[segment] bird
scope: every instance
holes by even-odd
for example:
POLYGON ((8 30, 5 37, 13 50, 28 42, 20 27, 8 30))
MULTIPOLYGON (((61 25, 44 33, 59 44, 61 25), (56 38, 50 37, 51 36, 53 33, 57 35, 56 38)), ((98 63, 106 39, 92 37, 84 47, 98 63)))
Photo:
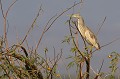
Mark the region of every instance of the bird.
POLYGON ((77 18, 77 27, 79 31, 82 36, 86 41, 89 45, 91 45, 97 49, 97 50, 100 49, 100 46, 95 35, 91 30, 91 29, 86 26, 83 18, 80 14, 72 14, 71 17, 73 18, 77 18))

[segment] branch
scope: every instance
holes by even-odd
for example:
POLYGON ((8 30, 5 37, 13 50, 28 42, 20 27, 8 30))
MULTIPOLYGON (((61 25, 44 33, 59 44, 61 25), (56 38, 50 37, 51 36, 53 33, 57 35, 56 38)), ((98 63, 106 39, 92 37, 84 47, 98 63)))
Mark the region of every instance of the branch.
POLYGON ((56 20, 66 12, 73 8, 75 6, 83 2, 79 2, 75 4, 61 13, 56 17, 50 25, 46 30, 47 31, 53 24, 56 20))
POLYGON ((42 7, 41 5, 36 16, 31 25, 26 34, 24 38, 20 44, 21 46, 23 44, 31 30, 34 26, 34 25, 38 18, 41 10, 42 10, 41 6, 42 7))
POLYGON ((4 38, 6 47, 6 51, 8 51, 8 44, 7 35, 7 31, 6 26, 7 28, 7 21, 8 23, 7 18, 8 13, 13 5, 14 5, 17 0, 16 0, 10 5, 5 13, 4 12, 2 4, 2 1, 0 0, 0 5, 2 13, 2 15, 4 19, 4 27, 3 25, 4 29, 4 38))
POLYGON ((65 13, 71 9, 75 6, 83 2, 79 2, 75 4, 69 8, 65 10, 56 17, 51 23, 47 28, 47 26, 49 23, 56 15, 54 16, 49 20, 44 28, 44 29, 41 36, 40 37, 40 38, 37 45, 35 49, 35 52, 37 50, 40 44, 41 40, 43 36, 51 27, 55 21, 65 13))
POLYGON ((105 17, 102 23, 99 28, 97 34, 96 32, 96 36, 97 36, 101 29, 106 20, 106 17, 105 17))
MULTIPOLYGON (((101 46, 100 48, 106 47, 107 46, 120 39, 120 38, 116 38, 116 39, 106 44, 101 46)), ((90 53, 93 53, 98 50, 96 48, 95 50, 90 53)))
POLYGON ((4 13, 1 0, 0 1, 0 5, 3 18, 5 19, 4 13))
POLYGON ((13 5, 19 0, 15 0, 8 8, 5 14, 5 17, 7 17, 8 13, 13 5))
MULTIPOLYGON (((57 54, 56 58, 57 57, 55 61, 55 58, 54 58, 54 63, 50 71, 49 74, 47 78, 49 79, 50 75, 51 75, 51 79, 52 79, 52 75, 54 74, 52 72, 54 68, 57 65, 57 63, 61 58, 62 57, 62 54, 63 53, 61 48, 61 53, 60 54, 57 54), (60 56, 59 56, 60 55, 60 56)), ((55 51, 54 51, 55 54, 55 51)), ((55 57, 55 56, 54 56, 55 57)))
POLYGON ((10 49, 13 51, 9 51, 11 52, 5 54, 5 55, 14 57, 15 58, 18 60, 19 60, 24 63, 25 63, 25 66, 28 71, 30 75, 30 76, 34 76, 35 73, 38 79, 43 79, 43 78, 42 74, 40 70, 38 72, 38 69, 36 65, 33 64, 35 63, 31 63, 31 61, 28 57, 26 49, 22 46, 16 45, 13 46, 12 47, 16 46, 15 47, 15 49, 10 49), (16 52, 13 53, 14 50, 15 52, 18 47, 19 48, 20 47, 22 49, 26 56, 26 57, 23 55, 16 53, 16 52), (35 70, 35 72, 34 73, 31 71, 35 70))
MULTIPOLYGON (((82 52, 80 51, 75 42, 74 38, 72 38, 73 44, 75 45, 75 47, 80 55, 86 60, 86 58, 82 52)), ((69 25, 70 33, 71 37, 73 37, 71 26, 70 21, 69 19, 69 25)), ((70 18, 71 20, 71 17, 70 18)))
MULTIPOLYGON (((74 24, 81 37, 83 41, 85 49, 87 52, 88 54, 87 46, 85 41, 86 41, 81 34, 76 24, 77 23, 72 21, 74 24)), ((71 27, 73 27, 72 25, 71 27)))
POLYGON ((55 15, 51 18, 50 19, 46 24, 40 37, 35 49, 35 53, 36 52, 40 44, 44 34, 45 34, 45 31, 49 23, 56 15, 55 15))
POLYGON ((93 79, 98 79, 99 75, 104 63, 104 60, 103 60, 100 68, 95 78, 93 79))

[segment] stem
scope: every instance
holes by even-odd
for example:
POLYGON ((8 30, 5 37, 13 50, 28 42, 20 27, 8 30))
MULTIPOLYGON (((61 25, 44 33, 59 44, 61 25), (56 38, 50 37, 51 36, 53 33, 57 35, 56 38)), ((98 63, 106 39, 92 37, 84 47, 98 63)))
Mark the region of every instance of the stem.
POLYGON ((82 63, 80 63, 79 69, 80 67, 79 71, 80 79, 82 79, 82 63))
POLYGON ((89 58, 87 59, 86 60, 86 70, 87 76, 86 74, 86 79, 89 79, 90 69, 90 58, 89 58))
POLYGON ((6 52, 8 49, 8 42, 7 38, 6 25, 6 16, 4 19, 4 37, 6 48, 6 52))

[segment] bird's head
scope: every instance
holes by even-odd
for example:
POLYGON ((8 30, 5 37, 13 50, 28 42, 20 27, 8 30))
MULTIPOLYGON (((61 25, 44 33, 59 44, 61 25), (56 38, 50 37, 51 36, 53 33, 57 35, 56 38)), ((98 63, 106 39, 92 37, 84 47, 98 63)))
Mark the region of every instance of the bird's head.
POLYGON ((71 15, 71 17, 78 18, 83 18, 78 14, 75 14, 71 15))
POLYGON ((84 25, 84 20, 82 16, 79 15, 81 14, 74 14, 72 15, 71 16, 71 17, 79 19, 78 20, 79 24, 84 25))

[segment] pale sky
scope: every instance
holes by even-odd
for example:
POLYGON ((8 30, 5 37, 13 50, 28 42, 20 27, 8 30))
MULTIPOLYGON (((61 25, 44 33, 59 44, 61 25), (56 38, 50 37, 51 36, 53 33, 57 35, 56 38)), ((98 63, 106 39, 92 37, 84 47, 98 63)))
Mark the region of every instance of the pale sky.
MULTIPOLYGON (((17 34, 19 38, 23 38, 27 30, 30 26, 38 11, 40 5, 42 4, 43 13, 42 11, 40 15, 40 16, 36 23, 37 27, 36 25, 35 27, 28 37, 28 42, 30 46, 30 47, 35 46, 35 42, 37 42, 39 37, 40 36, 44 26, 50 18, 56 14, 59 14, 66 9, 70 7, 75 3, 73 2, 78 2, 81 0, 18 0, 10 11, 8 15, 9 26, 8 37, 8 38, 10 45, 16 42, 16 34, 17 34), (16 31, 15 29, 16 27, 16 31)), ((79 11, 80 13, 84 18, 86 25, 92 29, 95 33, 97 32, 99 27, 98 24, 100 24, 103 20, 106 15, 107 18, 100 32, 97 36, 101 46, 102 45, 106 44, 117 38, 120 38, 120 0, 83 0, 84 2, 81 6, 79 5, 75 7, 74 8, 74 13, 78 13, 79 11)), ((40 46, 39 47, 39 51, 43 52, 43 49, 48 46, 49 52, 50 50, 49 55, 52 56, 53 54, 53 46, 58 50, 57 53, 59 53, 61 48, 63 48, 63 52, 64 58, 65 58, 72 53, 68 50, 70 50, 70 46, 66 44, 63 44, 61 43, 65 36, 69 35, 69 29, 67 24, 64 23, 70 18, 66 15, 73 13, 73 9, 71 9, 60 17, 53 25, 48 32, 47 31, 45 35, 43 38, 40 46)), ((109 62, 108 61, 107 56, 108 56, 110 52, 115 51, 119 53, 120 51, 120 40, 118 40, 110 45, 101 49, 101 50, 96 52, 93 56, 92 61, 92 67, 96 70, 100 67, 100 63, 102 63, 102 60, 105 59, 105 62, 102 70, 104 71, 107 70, 109 62)), ((3 20, 1 16, 1 10, 0 12, 0 35, 3 35, 3 20)), ((3 4, 3 8, 5 11, 10 3, 9 1, 8 1, 2 0, 3 4)), ((79 38, 81 44, 81 38, 79 38)))

